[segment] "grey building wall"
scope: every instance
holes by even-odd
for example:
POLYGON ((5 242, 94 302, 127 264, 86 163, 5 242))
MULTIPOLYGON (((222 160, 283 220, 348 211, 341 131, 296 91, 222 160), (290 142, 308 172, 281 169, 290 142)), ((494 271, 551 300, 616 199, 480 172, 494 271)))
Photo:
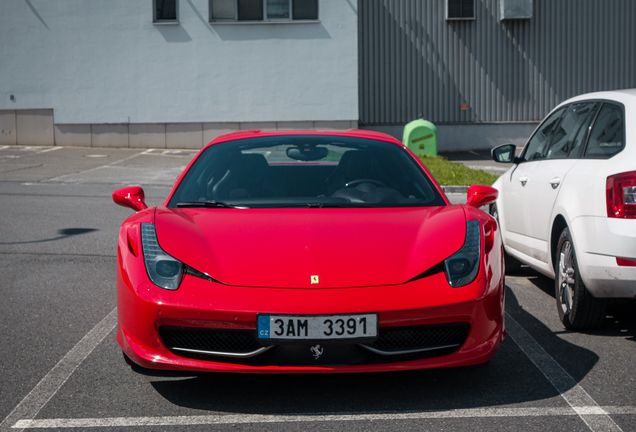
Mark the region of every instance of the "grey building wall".
MULTIPOLYGON (((636 3, 632 0, 532 0, 532 18, 519 20, 500 20, 500 0, 475 0, 475 20, 449 21, 445 19, 445 0, 359 0, 360 124, 364 127, 389 131, 397 136, 401 125, 421 116, 448 131, 447 139, 453 139, 457 126, 466 126, 478 131, 473 125, 494 122, 506 122, 503 126, 511 132, 518 124, 521 138, 526 138, 530 123, 530 129, 558 103, 572 96, 592 91, 636 87, 636 3)), ((477 138, 470 143, 452 143, 456 148, 483 148, 486 144, 477 138)))
POLYGON ((357 12, 355 1, 319 0, 319 20, 276 22, 208 22, 210 3, 206 0, 178 0, 179 22, 174 24, 153 24, 153 0, 0 0, 0 145, 64 145, 136 147, 201 147, 220 133, 241 129, 348 128, 357 126, 358 108, 357 12))

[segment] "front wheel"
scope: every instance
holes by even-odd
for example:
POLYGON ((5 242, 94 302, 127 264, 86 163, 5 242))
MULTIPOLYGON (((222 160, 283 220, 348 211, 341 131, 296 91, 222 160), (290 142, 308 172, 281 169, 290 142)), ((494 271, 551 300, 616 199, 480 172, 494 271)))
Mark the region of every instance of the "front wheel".
POLYGON ((597 328, 603 325, 605 319, 608 300, 595 298, 590 294, 581 278, 569 228, 565 228, 562 232, 558 241, 555 274, 555 295, 559 317, 566 328, 573 330, 588 330, 597 328))

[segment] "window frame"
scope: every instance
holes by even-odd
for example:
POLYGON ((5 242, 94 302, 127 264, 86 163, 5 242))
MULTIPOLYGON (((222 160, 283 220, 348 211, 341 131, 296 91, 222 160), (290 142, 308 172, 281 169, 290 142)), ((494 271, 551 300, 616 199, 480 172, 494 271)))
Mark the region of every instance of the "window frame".
MULTIPOLYGON (((590 111, 576 128, 572 136, 573 140, 577 138, 587 123, 587 131, 584 132, 585 135, 581 143, 581 149, 587 144, 587 137, 598 113, 602 107, 597 106, 598 102, 590 101, 578 101, 570 104, 565 112, 562 116, 558 125, 557 128, 561 127, 567 116, 568 116, 576 106, 591 105, 590 111)), ((549 144, 544 151, 542 159, 549 160, 553 160, 574 159, 571 155, 572 148, 570 148, 565 156, 555 157, 549 157, 549 154, 555 144, 554 137, 555 139, 554 133, 553 133, 549 144)), ((579 151, 583 152, 580 148, 579 151)))
POLYGON ((592 128, 601 109, 603 105, 603 102, 593 101, 583 101, 580 103, 593 103, 594 105, 591 112, 589 121, 584 121, 575 138, 580 134, 583 133, 582 141, 579 149, 578 150, 579 154, 573 157, 572 152, 575 148, 571 148, 568 154, 567 159, 582 159, 585 153, 589 136, 591 132, 592 128))
POLYGON ((448 21, 467 21, 476 20, 476 15, 475 0, 446 0, 445 15, 445 19, 448 21), (472 2, 472 16, 468 17, 450 17, 450 6, 452 2, 458 2, 461 4, 465 2, 472 2))
POLYGON ((153 25, 180 25, 179 8, 179 0, 174 0, 175 4, 175 14, 176 18, 168 20, 164 19, 157 19, 157 0, 153 0, 152 5, 152 14, 153 22, 152 20, 153 25))
MULTIPOLYGON (((168 208, 177 208, 180 201, 191 201, 190 196, 201 196, 201 188, 207 188, 211 178, 209 161, 215 161, 221 168, 217 183, 225 177, 224 171, 228 170, 236 159, 237 151, 243 154, 250 153, 260 153, 264 149, 280 146, 293 146, 307 140, 316 144, 337 146, 343 149, 342 155, 348 151, 372 151, 374 156, 387 155, 402 160, 393 167, 405 168, 399 170, 401 174, 407 175, 407 180, 416 180, 415 185, 423 199, 429 198, 427 202, 369 203, 369 207, 361 203, 353 203, 361 208, 424 208, 446 206, 443 196, 436 188, 434 179, 405 148, 380 139, 350 136, 323 134, 307 135, 300 133, 241 138, 216 143, 205 148, 193 161, 168 197, 168 208), (224 152, 227 157, 221 157, 224 152)), ((271 198, 282 200, 278 202, 273 201, 269 204, 250 203, 247 208, 287 208, 292 199, 296 201, 300 208, 312 208, 306 204, 304 195, 295 196, 283 194, 271 198)), ((281 160, 267 161, 270 166, 297 166, 312 170, 322 164, 333 169, 331 175, 341 163, 342 159, 337 162, 328 160, 316 161, 289 161, 281 160)), ((229 198, 226 202, 239 206, 245 204, 245 199, 252 200, 250 197, 229 198)), ((389 176, 398 183, 403 182, 402 186, 411 187, 409 181, 405 182, 397 176, 389 176)), ((323 185, 323 180, 313 185, 323 185)), ((207 195, 205 199, 217 199, 207 195)), ((333 198, 322 195, 322 198, 329 199, 333 198)), ((259 197, 267 200, 270 197, 259 197)), ((285 159, 292 159, 288 155, 285 159)))
POLYGON ((625 107, 623 103, 615 100, 599 99, 591 100, 589 102, 597 102, 601 104, 595 115, 595 117, 591 123, 585 139, 584 148, 579 159, 598 160, 607 160, 612 158, 623 152, 626 146, 626 124, 625 107), (622 144, 620 150, 610 156, 587 156, 588 146, 590 137, 595 126, 599 116, 605 105, 612 105, 618 108, 621 113, 623 121, 622 136, 622 144))
POLYGON ((315 23, 320 22, 319 18, 320 10, 320 1, 316 0, 316 19, 294 19, 293 14, 293 4, 295 0, 289 0, 289 18, 267 18, 267 4, 268 0, 261 0, 263 20, 238 20, 239 10, 238 0, 233 0, 234 4, 234 19, 218 19, 213 17, 213 2, 216 0, 208 0, 208 21, 210 25, 227 24, 284 24, 307 23, 315 23))
POLYGON ((558 128, 567 112, 569 112, 572 104, 559 106, 554 109, 546 116, 535 130, 526 143, 519 157, 519 163, 525 163, 546 160, 545 157, 547 150, 551 145, 554 134, 554 130, 558 128), (525 157, 529 149, 529 145, 536 135, 542 131, 542 128, 548 120, 552 119, 553 116, 559 112, 561 111, 559 118, 555 120, 558 122, 550 133, 549 140, 545 145, 541 152, 541 158, 526 160, 525 157))

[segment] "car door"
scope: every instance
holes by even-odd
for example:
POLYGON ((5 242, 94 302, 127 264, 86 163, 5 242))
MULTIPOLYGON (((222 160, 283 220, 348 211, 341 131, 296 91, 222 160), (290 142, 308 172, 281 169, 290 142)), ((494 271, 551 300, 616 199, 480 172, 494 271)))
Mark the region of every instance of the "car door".
POLYGON ((552 222, 552 212, 563 182, 571 168, 577 163, 579 155, 585 135, 593 114, 596 110, 596 104, 593 102, 573 103, 566 111, 557 127, 553 131, 550 145, 546 148, 544 156, 536 165, 530 174, 525 189, 525 196, 529 219, 529 230, 531 239, 528 243, 528 255, 543 262, 548 263, 550 230, 552 222))
POLYGON ((520 157, 521 161, 513 170, 508 178, 504 179, 502 190, 503 198, 499 202, 502 207, 502 212, 505 216, 503 222, 507 233, 506 240, 506 246, 530 256, 531 230, 531 220, 529 202, 527 195, 527 185, 534 171, 544 157, 545 151, 551 142, 552 134, 556 130, 567 107, 562 107, 548 116, 535 132, 526 145, 520 157))

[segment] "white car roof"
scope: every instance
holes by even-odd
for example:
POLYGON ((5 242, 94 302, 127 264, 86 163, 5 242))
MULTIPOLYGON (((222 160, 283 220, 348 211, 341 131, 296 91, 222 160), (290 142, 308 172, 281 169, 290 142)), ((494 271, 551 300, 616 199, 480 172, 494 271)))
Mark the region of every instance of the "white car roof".
POLYGON ((576 96, 565 101, 558 105, 559 106, 581 100, 598 99, 610 100, 614 100, 622 103, 626 105, 632 103, 636 103, 636 89, 622 89, 624 90, 605 91, 588 93, 576 96))

